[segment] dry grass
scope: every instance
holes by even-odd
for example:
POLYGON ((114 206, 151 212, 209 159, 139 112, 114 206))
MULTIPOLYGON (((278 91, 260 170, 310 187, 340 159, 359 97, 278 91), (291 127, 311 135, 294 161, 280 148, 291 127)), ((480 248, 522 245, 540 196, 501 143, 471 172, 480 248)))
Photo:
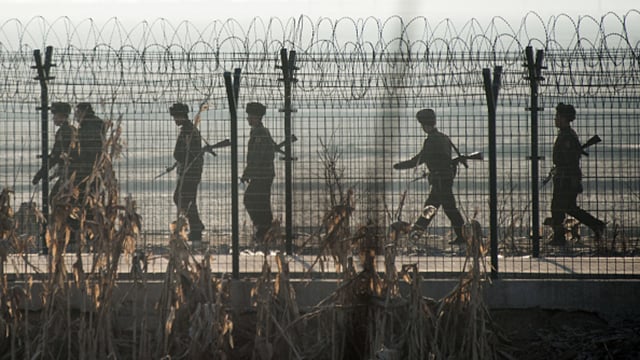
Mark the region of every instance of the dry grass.
MULTIPOLYGON (((104 152, 90 177, 79 183, 71 175, 54 201, 55 209, 45 230, 51 265, 44 279, 40 310, 31 309, 28 304, 33 303, 31 279, 10 283, 2 272, 0 279, 0 359, 38 358, 65 359, 383 359, 497 358, 499 339, 492 325, 482 294, 487 281, 480 225, 472 221, 466 228, 469 271, 463 274, 457 287, 443 299, 433 300, 422 296, 423 287, 417 265, 406 265, 398 272, 395 263, 399 238, 408 232, 410 225, 400 219, 404 195, 397 211, 397 220, 387 227, 374 223, 363 224, 351 233, 351 216, 355 207, 353 189, 344 190, 336 156, 325 158, 330 204, 315 239, 322 251, 314 265, 323 266, 323 257, 331 256, 337 265, 338 286, 332 294, 311 308, 300 309, 284 254, 275 255, 277 269, 271 269, 265 256, 261 275, 254 280, 249 311, 236 310, 231 300, 229 280, 212 276, 211 263, 216 257, 208 253, 196 258, 188 243, 188 221, 181 215, 171 226, 167 266, 159 299, 154 305, 149 302, 146 255, 134 249, 142 224, 133 199, 128 198, 121 204, 112 165, 121 150, 119 125, 110 124, 104 152), (116 295, 119 282, 118 265, 122 256, 131 257, 134 286, 123 295, 116 295), (66 254, 75 254, 76 261, 70 269, 65 266, 66 254), (377 269, 375 258, 383 255, 385 269, 377 269), (88 269, 83 262, 89 249, 92 258, 88 269), (84 203, 78 203, 81 186, 85 187, 84 203)), ((4 265, 8 250, 18 248, 9 190, 0 192, 0 259, 4 265)))

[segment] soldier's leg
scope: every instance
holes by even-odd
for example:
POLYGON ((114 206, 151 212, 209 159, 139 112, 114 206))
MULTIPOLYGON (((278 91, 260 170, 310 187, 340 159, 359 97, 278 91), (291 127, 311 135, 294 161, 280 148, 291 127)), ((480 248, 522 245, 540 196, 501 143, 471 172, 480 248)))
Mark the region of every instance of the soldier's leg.
POLYGON ((86 204, 91 196, 92 188, 88 180, 89 173, 86 172, 86 169, 76 171, 75 185, 78 191, 78 196, 76 205, 74 206, 74 210, 69 218, 70 225, 73 230, 72 235, 76 240, 75 245, 82 251, 89 250, 92 238, 88 231, 87 227, 81 228, 81 224, 80 219, 84 216, 85 223, 94 219, 94 208, 86 204), (84 247, 82 243, 86 243, 84 247))
POLYGON ((200 180, 200 176, 194 176, 184 181, 182 199, 183 207, 186 212, 186 216, 189 221, 190 231, 189 240, 194 241, 200 241, 202 237, 202 231, 204 230, 204 226, 199 215, 197 203, 197 193, 200 180))
POLYGON ((53 186, 50 191, 49 198, 48 197, 50 209, 53 210, 54 208, 54 199, 57 198, 59 192, 60 192, 61 185, 61 181, 62 180, 58 179, 53 186))
POLYGON ((452 187, 447 187, 442 189, 441 190, 442 197, 441 195, 443 209, 445 213, 451 222, 456 237, 450 244, 460 245, 465 243, 464 237, 462 233, 462 228, 464 224, 464 219, 460 212, 457 208, 455 198, 452 192, 452 187))
POLYGON ((243 203, 248 214, 253 224, 255 225, 257 220, 259 204, 259 195, 257 191, 258 186, 256 181, 250 181, 244 193, 243 203))
POLYGON ((201 220, 198 209, 197 202, 196 198, 193 198, 188 206, 186 216, 189 221, 190 231, 189 236, 189 240, 194 241, 200 241, 202 238, 202 233, 204 229, 204 225, 201 220))
POLYGON ((176 187, 174 190, 173 199, 175 205, 179 213, 182 209, 181 204, 182 204, 181 199, 181 192, 180 190, 182 186, 182 182, 179 180, 176 185, 176 187))
MULTIPOLYGON (((571 201, 571 194, 556 188, 555 183, 551 205, 551 224, 553 231, 553 238, 549 245, 563 245, 566 243, 564 226, 565 214, 568 209, 568 205, 571 201)), ((573 200, 575 203, 575 198, 573 200)))
POLYGON ((273 218, 271 207, 271 188, 273 180, 271 179, 260 179, 256 185, 256 210, 255 214, 256 236, 256 241, 263 241, 264 236, 271 226, 273 218))
POLYGON ((435 188, 432 187, 432 189, 427 199, 424 204, 423 208, 418 218, 415 222, 413 226, 412 230, 419 231, 425 231, 428 227, 430 223, 436 215, 437 211, 441 204, 438 193, 435 188))
POLYGON ((600 240, 603 234, 605 226, 604 222, 596 218, 584 210, 577 206, 577 193, 576 196, 572 198, 572 201, 567 204, 567 213, 577 219, 581 223, 585 224, 587 226, 595 233, 596 240, 600 240))

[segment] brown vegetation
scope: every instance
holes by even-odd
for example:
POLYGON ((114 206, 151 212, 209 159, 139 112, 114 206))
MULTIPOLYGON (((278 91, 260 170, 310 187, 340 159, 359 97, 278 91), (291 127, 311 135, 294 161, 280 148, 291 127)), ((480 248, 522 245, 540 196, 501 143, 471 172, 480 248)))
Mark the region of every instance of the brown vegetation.
MULTIPOLYGON (((78 182, 71 176, 53 201, 55 208, 46 227, 46 236, 51 262, 43 282, 42 298, 32 299, 32 278, 11 282, 2 274, 0 306, 0 348, 5 358, 43 358, 66 359, 82 358, 155 359, 161 358, 334 359, 377 358, 392 359, 415 358, 494 358, 498 354, 489 316, 480 294, 485 281, 483 265, 484 249, 480 246, 478 228, 468 232, 470 271, 462 276, 460 283, 447 297, 437 301, 421 297, 417 265, 406 266, 398 273, 395 267, 395 252, 398 236, 407 230, 408 226, 392 226, 387 233, 372 223, 361 226, 353 235, 350 231, 350 218, 355 205, 354 189, 343 190, 334 157, 325 159, 330 206, 324 219, 321 233, 316 234, 322 250, 315 265, 322 264, 322 257, 331 256, 338 265, 339 287, 331 296, 310 309, 299 309, 285 256, 277 254, 275 275, 265 259, 262 274, 255 281, 252 293, 252 308, 248 311, 237 310, 231 302, 228 279, 213 277, 210 265, 216 257, 209 253, 196 257, 187 242, 187 220, 181 216, 172 224, 167 267, 159 300, 151 309, 146 299, 145 255, 134 251, 141 224, 133 199, 129 198, 120 206, 118 188, 111 164, 120 153, 118 123, 109 134, 104 151, 90 177, 78 182), (139 300, 124 303, 113 294, 118 282, 118 263, 121 256, 132 257, 132 275, 137 285, 127 296, 139 300), (386 268, 383 276, 375 266, 374 257, 384 254, 386 268), (71 270, 65 267, 64 254, 75 252, 77 258, 71 270), (91 269, 85 269, 82 256, 89 249, 93 258, 91 269), (410 292, 404 295, 399 291, 402 280, 410 285, 410 292), (350 253, 356 251, 363 269, 358 270, 350 253), (36 300, 42 303, 42 309, 32 310, 30 304, 36 300)), ((2 244, 0 254, 4 263, 8 250, 26 249, 15 234, 9 191, 3 190, 0 206, 2 244)))
MULTIPOLYGON (((579 345, 605 356, 625 351, 638 354, 638 343, 631 341, 638 328, 612 330, 599 322, 590 329, 561 327, 550 329, 529 319, 530 328, 520 326, 525 315, 502 311, 490 313, 483 299, 483 287, 488 283, 482 232, 478 223, 472 219, 464 228, 468 264, 456 287, 441 299, 424 298, 418 265, 406 265, 398 272, 395 263, 399 240, 410 230, 410 225, 400 219, 405 193, 387 229, 375 223, 367 223, 352 231, 351 216, 356 206, 355 190, 342 188, 336 156, 324 156, 328 195, 328 207, 319 231, 307 240, 320 250, 313 266, 323 266, 329 256, 336 265, 338 287, 331 295, 310 308, 300 309, 289 274, 287 259, 282 253, 275 256, 276 269, 271 269, 265 256, 261 275, 253 280, 250 309, 241 309, 234 305, 230 292, 230 279, 214 277, 211 267, 216 255, 209 253, 196 255, 189 245, 187 220, 181 215, 172 225, 166 269, 158 301, 149 301, 145 254, 134 250, 142 225, 133 200, 128 197, 120 206, 117 183, 110 162, 119 155, 117 123, 93 174, 85 181, 76 183, 72 175, 53 202, 55 208, 45 228, 51 264, 41 283, 43 289, 41 298, 34 299, 33 278, 18 276, 18 280, 10 282, 0 266, 0 358, 103 359, 212 359, 463 359, 528 358, 533 354, 546 357, 587 354, 574 344, 578 337, 590 335, 596 338, 590 343, 581 338, 579 345), (135 284, 123 298, 115 295, 121 271, 118 267, 121 256, 131 257, 131 276, 135 284), (70 270, 65 267, 64 254, 74 254, 77 259, 70 270), (92 257, 90 268, 86 268, 82 260, 88 249, 92 257), (376 256, 384 256, 384 269, 376 269, 376 256), (79 203, 80 186, 85 186, 84 202, 79 203)), ((11 206, 11 190, 4 189, 0 194, 0 265, 5 263, 9 252, 26 253, 33 244, 33 237, 16 235, 17 222, 11 206)), ((278 231, 270 231, 271 242, 277 241, 278 231)))

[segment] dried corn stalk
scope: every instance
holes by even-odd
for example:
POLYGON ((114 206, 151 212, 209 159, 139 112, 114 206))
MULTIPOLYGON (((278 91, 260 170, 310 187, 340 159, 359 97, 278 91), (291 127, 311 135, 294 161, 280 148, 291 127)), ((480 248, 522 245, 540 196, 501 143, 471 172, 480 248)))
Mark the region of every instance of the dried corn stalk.
POLYGON ((482 231, 480 225, 477 221, 473 220, 464 225, 463 232, 467 245, 467 257, 464 268, 469 268, 462 276, 456 288, 439 302, 436 314, 436 331, 433 351, 437 358, 469 359, 491 359, 497 357, 496 345, 498 344, 498 337, 497 330, 492 327, 489 311, 484 301, 483 288, 488 281, 485 257, 487 251, 482 241, 482 231))

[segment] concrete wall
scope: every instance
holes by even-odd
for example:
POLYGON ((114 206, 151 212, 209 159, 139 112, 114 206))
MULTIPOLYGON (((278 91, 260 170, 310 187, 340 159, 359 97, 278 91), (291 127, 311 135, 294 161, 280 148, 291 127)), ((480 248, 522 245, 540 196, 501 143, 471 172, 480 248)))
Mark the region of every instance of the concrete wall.
MULTIPOLYGON (((564 310, 579 310, 597 313, 605 318, 636 318, 640 316, 640 307, 638 303, 640 296, 640 281, 627 280, 497 280, 484 284, 485 300, 491 309, 517 309, 534 308, 564 310)), ((333 294, 340 285, 334 280, 324 280, 302 281, 292 281, 299 306, 303 309, 313 307, 333 294)), ((120 304, 148 302, 145 308, 153 309, 153 304, 159 299, 164 283, 160 282, 149 282, 144 285, 121 281, 114 295, 120 304)), ((231 301, 236 309, 250 308, 251 290, 255 283, 247 280, 236 280, 231 283, 231 301)), ((438 300, 454 289, 459 280, 426 280, 421 283, 422 295, 438 300)), ((36 282, 32 289, 32 301, 24 306, 36 311, 42 307, 42 285, 36 282)), ((72 307, 87 310, 86 292, 75 288, 71 297, 72 307)), ((407 295, 409 291, 407 284, 401 283, 400 292, 407 295)))

